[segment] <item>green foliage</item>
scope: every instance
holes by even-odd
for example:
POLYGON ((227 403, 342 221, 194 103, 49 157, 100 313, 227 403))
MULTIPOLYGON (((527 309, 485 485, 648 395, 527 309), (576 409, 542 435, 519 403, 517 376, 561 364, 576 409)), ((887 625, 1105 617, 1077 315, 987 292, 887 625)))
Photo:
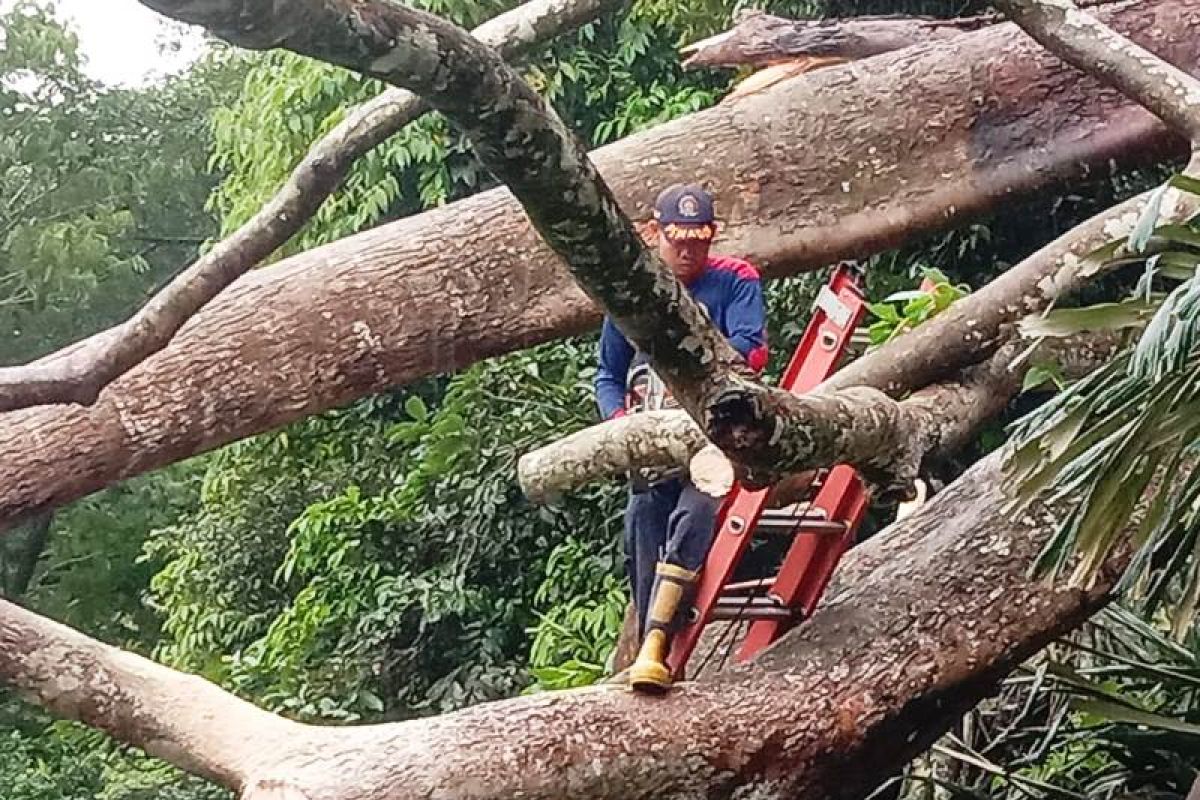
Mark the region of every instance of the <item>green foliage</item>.
POLYGON ((161 761, 137 752, 114 748, 108 744, 98 744, 97 749, 111 751, 105 762, 103 776, 103 789, 95 796, 95 800, 233 800, 232 794, 206 781, 183 772, 161 761))
POLYGON ((940 270, 928 268, 923 270, 923 277, 932 284, 927 289, 907 290, 892 293, 879 302, 868 304, 868 310, 879 319, 868 327, 868 331, 871 347, 877 347, 918 326, 945 309, 954 302, 969 293, 969 287, 953 284, 940 270))
MULTIPOLYGON (((93 742, 82 736, 63 723, 50 723, 39 715, 35 722, 25 717, 19 721, 24 730, 0 725, 0 786, 4 787, 4 800, 94 800, 103 788, 104 754, 93 742)), ((4 709, 4 704, 0 704, 0 714, 4 709)))
POLYGON ((570 537, 552 551, 546 563, 544 578, 533 599, 537 607, 543 609, 530 650, 530 667, 536 682, 533 688, 537 690, 554 690, 589 685, 603 677, 606 671, 606 660, 615 645, 623 622, 628 596, 624 581, 618 577, 622 558, 619 552, 618 536, 601 543, 570 537))
POLYGON ((184 464, 172 466, 153 476, 142 476, 83 499, 56 513, 51 526, 49 545, 27 595, 40 611, 104 640, 142 649, 152 647, 159 634, 159 617, 143 604, 141 594, 160 565, 141 558, 143 545, 150 530, 169 523, 194 505, 198 486, 198 464, 184 464))
POLYGON ((590 383, 595 351, 590 343, 566 342, 479 364, 446 382, 389 397, 374 398, 222 451, 210 464, 201 512, 156 535, 153 553, 169 562, 153 584, 155 600, 166 613, 161 654, 176 664, 199 670, 270 706, 305 718, 352 719, 406 716, 445 710, 518 692, 529 679, 522 668, 544 568, 556 545, 572 535, 598 551, 619 539, 618 486, 595 487, 552 509, 528 505, 515 483, 515 460, 531 448, 586 424, 593 416, 590 383))
MULTIPOLYGON (((948 764, 937 784, 957 796, 983 796, 1000 800, 1032 798, 1150 797, 1183 799, 1200 770, 1200 638, 1196 631, 1183 643, 1170 640, 1160 627, 1116 605, 1104 611, 1083 630, 1058 643, 1006 681, 997 699, 973 711, 964 725, 941 742, 934 752, 948 764)), ((905 797, 919 797, 926 779, 911 773, 905 797)))
POLYGON ((240 72, 240 60, 217 52, 185 77, 145 90, 106 90, 82 76, 77 38, 57 22, 44 4, 22 1, 1 17, 5 40, 0 55, 0 243, 0 363, 24 362, 125 317, 144 301, 152 289, 190 259, 200 241, 212 230, 212 222, 200 211, 214 179, 204 168, 209 136, 203 120, 208 110, 233 88, 240 72))
POLYGON ((1097 304, 1080 308, 1060 308, 1049 310, 1041 315, 1022 319, 1018 327, 1023 336, 1030 338, 1063 338, 1086 332, 1118 331, 1130 328, 1143 328, 1158 308, 1158 304, 1144 297, 1131 297, 1118 302, 1097 304))
MULTIPOLYGON (((1200 485, 1194 465, 1200 433, 1200 391, 1195 380, 1200 361, 1197 348, 1200 320, 1200 227, 1157 224, 1157 204, 1153 202, 1124 245, 1144 255, 1145 271, 1133 298, 1120 304, 1057 313, 1026 327, 1050 335, 1065 335, 1077 330, 1144 328, 1139 338, 1099 371, 1079 382, 1013 427, 1014 451, 1007 467, 1019 487, 1017 504, 1026 504, 1044 491, 1052 498, 1073 497, 1073 507, 1043 553, 1038 567, 1061 572, 1079 556, 1072 579, 1080 583, 1092 580, 1153 484, 1172 488, 1159 493, 1138 521, 1133 541, 1136 552, 1122 584, 1143 598, 1151 610, 1169 598, 1175 601, 1177 634, 1187 629, 1200 602, 1200 561, 1195 555, 1200 523, 1196 508, 1200 485), (1152 292, 1154 281, 1186 276, 1186 280, 1164 295, 1152 292), (1170 271, 1157 267, 1169 255, 1170 271)), ((1094 260, 1108 260, 1119 252, 1111 243, 1090 256, 1094 260)))

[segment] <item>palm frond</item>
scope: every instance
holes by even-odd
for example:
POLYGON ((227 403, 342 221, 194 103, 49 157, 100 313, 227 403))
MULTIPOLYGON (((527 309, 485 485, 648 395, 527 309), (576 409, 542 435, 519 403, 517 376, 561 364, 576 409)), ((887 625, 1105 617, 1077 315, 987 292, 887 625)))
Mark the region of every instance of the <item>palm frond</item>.
POLYGON ((1136 336, 1118 356, 1096 372, 1072 385, 1011 427, 1011 450, 1005 467, 1013 486, 1013 512, 1039 498, 1070 507, 1039 556, 1035 570, 1057 574, 1071 568, 1071 581, 1078 586, 1091 583, 1133 521, 1132 556, 1120 586, 1151 610, 1170 602, 1175 611, 1174 632, 1180 636, 1193 622, 1200 600, 1200 471, 1193 470, 1200 457, 1200 223, 1157 225, 1163 193, 1172 186, 1185 191, 1200 191, 1200 181, 1177 175, 1153 196, 1130 236, 1099 248, 1087 258, 1143 264, 1143 275, 1131 298, 1081 309, 1057 309, 1022 322, 1023 334, 1033 337, 1065 337, 1082 331, 1117 330, 1136 336), (1156 284, 1182 280, 1167 292, 1155 291, 1156 284))

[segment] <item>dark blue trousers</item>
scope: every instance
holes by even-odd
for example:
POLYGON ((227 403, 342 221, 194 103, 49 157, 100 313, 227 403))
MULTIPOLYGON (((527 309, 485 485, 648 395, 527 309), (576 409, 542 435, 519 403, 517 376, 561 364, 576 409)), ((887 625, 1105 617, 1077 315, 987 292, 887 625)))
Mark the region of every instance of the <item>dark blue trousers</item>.
POLYGON ((714 538, 716 515, 722 501, 697 490, 687 479, 676 479, 655 484, 644 490, 631 490, 625 516, 625 544, 626 567, 640 626, 644 633, 658 562, 665 561, 692 571, 699 570, 703 565, 714 538))

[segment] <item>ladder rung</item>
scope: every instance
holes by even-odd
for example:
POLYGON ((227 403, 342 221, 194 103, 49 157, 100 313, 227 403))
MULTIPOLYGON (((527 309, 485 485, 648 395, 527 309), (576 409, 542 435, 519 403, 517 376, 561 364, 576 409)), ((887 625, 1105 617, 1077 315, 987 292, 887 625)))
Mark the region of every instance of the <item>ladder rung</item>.
POLYGON ((773 608, 778 609, 787 609, 780 599, 771 595, 755 597, 727 597, 723 595, 716 600, 714 608, 751 609, 773 608))
POLYGON ((835 535, 844 533, 847 529, 847 524, 844 522, 840 522, 820 520, 821 521, 802 521, 799 527, 800 532, 827 535, 835 535))
POLYGON ((786 620, 791 620, 795 617, 795 613, 792 609, 773 607, 753 607, 747 608, 718 606, 713 609, 711 620, 716 621, 749 620, 767 620, 771 619, 786 620))
POLYGON ((759 521, 755 530, 764 534, 786 535, 795 532, 827 535, 844 533, 847 525, 843 522, 829 521, 819 517, 809 516, 799 518, 792 516, 768 517, 764 515, 759 521))
POLYGON ((763 589, 768 589, 773 586, 775 578, 764 578, 762 579, 750 580, 734 583, 726 584, 723 588, 722 596, 729 594, 741 592, 746 592, 763 589))

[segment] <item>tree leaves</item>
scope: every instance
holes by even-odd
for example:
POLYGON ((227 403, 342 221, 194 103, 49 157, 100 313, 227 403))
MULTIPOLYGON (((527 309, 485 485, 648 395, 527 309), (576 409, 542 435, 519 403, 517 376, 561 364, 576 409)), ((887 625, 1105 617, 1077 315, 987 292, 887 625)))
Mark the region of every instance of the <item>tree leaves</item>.
MULTIPOLYGON (((1023 334, 1038 336, 1062 336, 1085 330, 1144 329, 1136 343, 1098 372, 1081 381, 1012 427, 1014 446, 1007 468, 1017 484, 1014 505, 1020 508, 1044 492, 1053 498, 1073 498, 1074 508, 1061 523, 1042 555, 1038 568, 1059 571, 1074 563, 1073 582, 1087 584, 1105 561, 1140 504, 1147 502, 1133 538, 1136 550, 1122 586, 1143 599, 1150 610, 1173 598, 1177 634, 1190 627, 1200 595, 1200 560, 1194 554, 1200 523, 1200 482, 1193 471, 1200 435, 1200 280, 1195 268, 1200 251, 1200 230, 1193 224, 1155 226, 1157 191, 1129 241, 1129 248, 1144 252, 1153 240, 1156 252, 1147 257, 1141 284, 1132 297, 1123 301, 1078 309, 1060 309, 1022 323, 1023 334), (1154 280, 1186 278, 1164 295, 1150 292, 1154 280), (1158 496, 1147 498, 1152 484, 1161 488, 1158 496)), ((1195 182, 1184 179, 1162 185, 1196 188, 1195 182)), ((1117 257, 1118 249, 1108 248, 1109 257, 1117 257)))
POLYGON ((1115 303, 1105 303, 1079 308, 1056 308, 1042 315, 1023 318, 1018 325, 1022 336, 1030 338, 1048 337, 1063 338, 1086 332, 1117 331, 1129 328, 1140 328, 1146 325, 1158 308, 1158 304, 1137 296, 1115 303))
POLYGON ((923 268, 924 281, 922 289, 899 291, 889 295, 881 302, 868 304, 868 310, 879 319, 867 328, 871 346, 876 347, 921 324, 947 308, 954 302, 969 293, 969 288, 952 284, 943 272, 934 268, 923 268), (902 304, 898 309, 895 304, 902 304))
POLYGON ((126 317, 145 300, 147 292, 195 254, 198 242, 215 227, 202 209, 213 180, 204 167, 209 135, 204 121, 216 98, 230 88, 240 69, 238 60, 212 55, 189 76, 141 90, 104 89, 82 76, 76 39, 43 6, 21 2, 1 16, 6 43, 0 55, 0 247, 0 363, 23 363, 126 317))

